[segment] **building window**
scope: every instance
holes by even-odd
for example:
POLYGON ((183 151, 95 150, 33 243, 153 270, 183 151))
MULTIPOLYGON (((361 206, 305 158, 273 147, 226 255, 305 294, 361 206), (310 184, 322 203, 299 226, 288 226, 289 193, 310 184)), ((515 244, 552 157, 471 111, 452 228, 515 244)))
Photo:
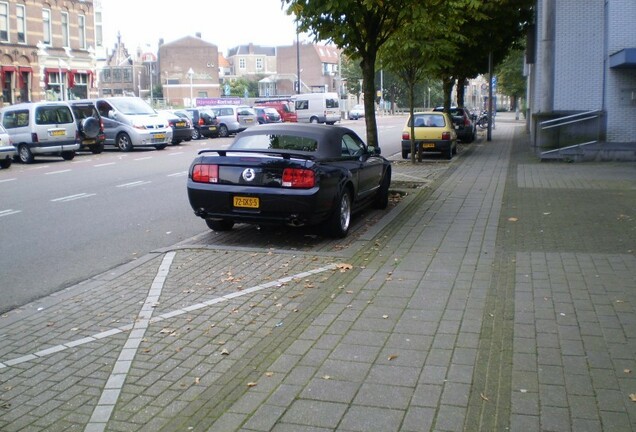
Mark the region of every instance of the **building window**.
POLYGON ((125 82, 132 83, 133 79, 132 68, 126 68, 124 69, 123 70, 123 81, 125 82))
POLYGON ((18 43, 26 43, 26 14, 24 5, 16 5, 17 29, 17 37, 18 43))
POLYGON ((74 84, 71 89, 71 93, 74 99, 86 99, 88 96, 88 74, 84 73, 76 73, 73 80, 74 84))
POLYGON ((8 14, 9 8, 8 3, 0 3, 0 42, 9 42, 9 19, 8 14))
POLYGON ((85 16, 81 15, 78 16, 79 38, 79 45, 80 49, 86 49, 86 20, 85 16))
POLYGON ((103 39, 102 20, 102 16, 101 12, 96 12, 95 15, 95 40, 96 46, 103 46, 103 39))
POLYGON ((62 12, 61 15, 61 20, 62 42, 62 46, 65 47, 70 47, 69 26, 69 14, 66 12, 62 12))
POLYGON ((261 58, 257 58, 256 61, 256 69, 259 70, 263 70, 263 59, 261 58))
POLYGON ((51 11, 48 9, 43 9, 42 12, 43 37, 43 43, 50 45, 51 43, 51 11))
POLYGON ((240 58, 239 61, 239 69, 246 69, 246 63, 245 58, 240 58))
POLYGON ((101 72, 101 76, 100 81, 107 82, 111 82, 112 78, 111 77, 111 70, 109 69, 103 69, 101 72))

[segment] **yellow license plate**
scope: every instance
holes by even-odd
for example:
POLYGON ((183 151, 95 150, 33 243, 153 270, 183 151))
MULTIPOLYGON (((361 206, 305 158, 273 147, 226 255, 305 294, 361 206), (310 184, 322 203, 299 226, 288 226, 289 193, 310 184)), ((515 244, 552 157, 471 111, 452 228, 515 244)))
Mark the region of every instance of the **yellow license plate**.
POLYGON ((247 123, 250 123, 254 120, 250 119, 245 119, 246 124, 247 123))
POLYGON ((258 209, 260 204, 258 197, 253 197, 233 196, 233 203, 234 207, 247 208, 251 208, 258 209))
POLYGON ((431 148, 435 148, 435 144, 431 143, 424 143, 423 146, 423 148, 427 149, 431 148))
POLYGON ((216 131, 217 127, 216 129, 216 126, 210 126, 209 129, 211 131, 216 131))
POLYGON ((163 133, 160 133, 152 135, 153 139, 157 139, 155 140, 161 139, 165 139, 166 137, 167 136, 163 133))
POLYGON ((82 144, 87 145, 95 144, 96 142, 96 140, 90 139, 88 140, 86 140, 82 141, 82 144))
POLYGON ((51 136, 62 136, 66 135, 66 131, 64 130, 53 130, 55 131, 51 131, 51 136))
POLYGON ((178 127, 185 127, 186 125, 186 123, 184 122, 177 122, 176 125, 178 127))

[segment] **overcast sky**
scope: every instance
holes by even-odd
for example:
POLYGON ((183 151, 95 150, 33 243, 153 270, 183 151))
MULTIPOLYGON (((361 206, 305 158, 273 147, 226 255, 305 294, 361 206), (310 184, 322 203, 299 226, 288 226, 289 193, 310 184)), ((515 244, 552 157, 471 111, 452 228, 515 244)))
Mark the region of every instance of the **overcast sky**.
MULTIPOLYGON (((117 33, 121 33, 123 43, 131 51, 137 47, 149 45, 154 52, 160 37, 167 43, 199 32, 204 41, 217 45, 220 52, 227 54, 227 50, 236 46, 251 43, 266 46, 292 45, 296 39, 294 19, 283 11, 281 0, 178 0, 170 2, 162 2, 155 0, 102 0, 104 44, 111 51, 116 43, 117 33)), ((310 39, 301 35, 301 41, 310 39)))

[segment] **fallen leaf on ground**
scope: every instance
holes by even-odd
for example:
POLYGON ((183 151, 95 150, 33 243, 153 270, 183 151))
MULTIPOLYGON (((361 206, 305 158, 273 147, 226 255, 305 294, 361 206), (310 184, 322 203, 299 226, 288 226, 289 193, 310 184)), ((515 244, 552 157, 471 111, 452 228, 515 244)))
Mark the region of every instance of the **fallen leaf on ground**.
POLYGON ((222 348, 221 355, 229 355, 229 351, 225 348, 223 350, 222 348))
POLYGON ((632 402, 636 402, 636 393, 633 393, 629 395, 629 397, 632 402))
POLYGON ((340 263, 336 265, 336 268, 340 270, 340 272, 345 272, 352 269, 354 267, 350 264, 344 263, 340 263))
POLYGON ((485 401, 489 401, 489 399, 482 393, 480 393, 480 397, 485 401))
POLYGON ((518 220, 519 219, 515 217, 512 217, 508 218, 508 221, 513 222, 517 222, 518 220))
POLYGON ((397 358, 398 356, 394 354, 388 356, 388 360, 391 361, 397 358))
POLYGON ((247 385, 249 387, 254 387, 258 384, 255 382, 248 382, 247 385))

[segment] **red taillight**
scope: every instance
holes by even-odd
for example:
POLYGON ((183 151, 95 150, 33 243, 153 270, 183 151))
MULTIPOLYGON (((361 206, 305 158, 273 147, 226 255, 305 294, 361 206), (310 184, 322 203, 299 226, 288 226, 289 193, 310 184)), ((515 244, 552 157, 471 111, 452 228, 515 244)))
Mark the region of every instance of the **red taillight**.
POLYGON ((410 140, 410 133, 408 132, 403 132, 402 135, 402 140, 410 140))
POLYGON ((451 133, 449 132, 443 132, 442 135, 442 140, 450 140, 451 138, 451 133))
POLYGON ((205 183, 218 183, 218 165, 204 164, 198 164, 194 166, 192 173, 192 179, 194 182, 205 183))
POLYGON ((465 117, 464 120, 464 125, 466 126, 470 126, 470 119, 467 117, 465 117))
POLYGON ((315 176, 314 171, 306 169, 301 169, 287 168, 283 170, 282 183, 282 187, 299 188, 310 188, 315 186, 315 176))
POLYGON ((205 124, 204 120, 202 119, 204 118, 199 118, 198 123, 200 126, 205 124))

